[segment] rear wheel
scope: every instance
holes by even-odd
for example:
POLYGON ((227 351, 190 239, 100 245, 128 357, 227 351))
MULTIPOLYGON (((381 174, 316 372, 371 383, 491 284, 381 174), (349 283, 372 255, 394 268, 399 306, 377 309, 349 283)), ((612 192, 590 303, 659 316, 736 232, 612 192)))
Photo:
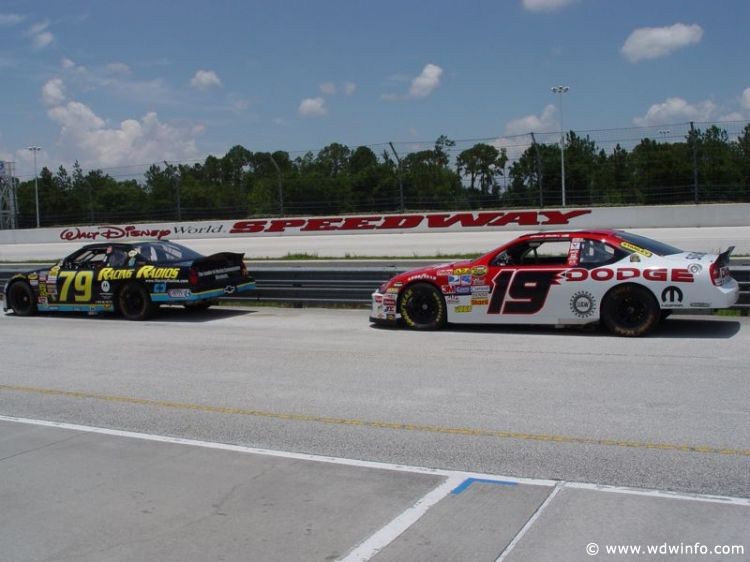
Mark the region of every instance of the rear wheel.
POLYGON ((619 336, 633 337, 642 336, 654 329, 661 319, 661 312, 658 303, 649 290, 636 285, 622 285, 614 288, 606 295, 601 307, 601 319, 606 328, 612 333, 619 336))
POLYGON ((144 320, 150 317, 153 313, 155 309, 148 292, 144 286, 136 283, 129 283, 120 290, 118 297, 118 307, 123 316, 129 320, 144 320))
POLYGON ((411 328, 419 330, 434 330, 442 328, 446 322, 446 308, 443 296, 434 286, 428 283, 415 283, 404 290, 399 303, 399 311, 405 323, 411 328))
POLYGON ((37 306, 33 291, 29 284, 24 281, 17 281, 10 286, 7 297, 9 306, 18 316, 29 316, 37 313, 37 306))

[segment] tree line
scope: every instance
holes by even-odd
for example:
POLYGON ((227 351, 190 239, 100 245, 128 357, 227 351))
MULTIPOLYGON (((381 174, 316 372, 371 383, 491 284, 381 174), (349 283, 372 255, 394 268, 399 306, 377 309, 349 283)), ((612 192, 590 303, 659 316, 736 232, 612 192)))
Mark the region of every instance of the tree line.
MULTIPOLYGON (((70 172, 62 165, 55 172, 43 167, 38 177, 41 223, 45 226, 61 224, 235 218, 247 216, 344 214, 348 213, 519 207, 548 207, 561 205, 561 152, 558 143, 531 143, 516 159, 510 159, 505 148, 481 141, 459 152, 454 141, 443 135, 429 148, 401 155, 386 149, 379 153, 367 146, 352 148, 334 142, 321 150, 293 158, 286 152, 253 152, 239 145, 232 148, 222 157, 208 156, 202 163, 163 163, 151 165, 142 179, 116 179, 101 168, 85 172, 76 161, 70 172)), ((698 202, 750 201, 750 123, 734 138, 715 124, 703 131, 693 128, 681 141, 667 142, 644 138, 630 150, 618 145, 608 151, 598 146, 595 140, 571 131, 566 134, 565 151, 566 204, 575 206, 667 204, 698 202)), ((34 178, 18 184, 18 227, 35 227, 34 178)))

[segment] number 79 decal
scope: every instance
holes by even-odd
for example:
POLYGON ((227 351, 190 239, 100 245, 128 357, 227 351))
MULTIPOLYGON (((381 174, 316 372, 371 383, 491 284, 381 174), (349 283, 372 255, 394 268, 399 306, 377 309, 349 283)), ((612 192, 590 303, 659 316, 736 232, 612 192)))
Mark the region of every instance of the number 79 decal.
POLYGON ((552 270, 507 270, 499 272, 493 280, 493 287, 487 314, 535 314, 542 309, 547 299, 551 286, 559 284, 558 275, 565 270, 559 269, 552 270))
POLYGON ((91 271, 81 271, 77 272, 69 271, 60 271, 57 277, 62 280, 62 284, 59 298, 60 302, 67 302, 71 284, 72 284, 75 292, 74 297, 75 302, 87 302, 91 300, 94 273, 91 271))

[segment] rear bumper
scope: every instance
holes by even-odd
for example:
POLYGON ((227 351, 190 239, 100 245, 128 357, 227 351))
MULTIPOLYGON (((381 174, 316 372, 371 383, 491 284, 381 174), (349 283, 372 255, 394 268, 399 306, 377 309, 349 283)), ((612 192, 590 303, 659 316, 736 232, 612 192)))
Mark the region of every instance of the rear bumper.
POLYGON ((163 293, 153 293, 151 296, 152 302, 165 304, 174 303, 190 303, 217 299, 222 297, 236 295, 256 288, 255 281, 250 281, 234 285, 230 284, 223 287, 195 291, 181 288, 175 289, 170 289, 163 293))

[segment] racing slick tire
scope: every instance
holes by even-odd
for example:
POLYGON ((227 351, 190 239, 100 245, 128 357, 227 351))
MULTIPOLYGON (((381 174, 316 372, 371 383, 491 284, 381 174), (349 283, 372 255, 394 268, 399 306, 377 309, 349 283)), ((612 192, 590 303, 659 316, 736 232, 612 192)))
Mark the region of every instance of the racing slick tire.
POLYGON ((147 290, 143 285, 136 283, 127 283, 120 291, 117 298, 118 308, 125 319, 139 321, 148 319, 154 312, 155 308, 147 290))
POLYGON ((607 293, 602 303, 601 310, 601 319, 606 328, 614 335, 629 337, 638 337, 646 334, 655 328, 661 319, 661 313, 659 305, 652 293, 646 288, 636 285, 621 285, 615 287, 607 293))
POLYGON ((447 320, 445 300, 436 287, 428 283, 417 283, 407 286, 399 301, 398 308, 402 318, 408 327, 418 330, 436 330, 444 327, 447 320))
POLYGON ((37 312, 37 307, 33 291, 30 285, 23 281, 17 281, 10 286, 7 297, 8 301, 8 305, 14 312, 17 316, 31 316, 37 312))

